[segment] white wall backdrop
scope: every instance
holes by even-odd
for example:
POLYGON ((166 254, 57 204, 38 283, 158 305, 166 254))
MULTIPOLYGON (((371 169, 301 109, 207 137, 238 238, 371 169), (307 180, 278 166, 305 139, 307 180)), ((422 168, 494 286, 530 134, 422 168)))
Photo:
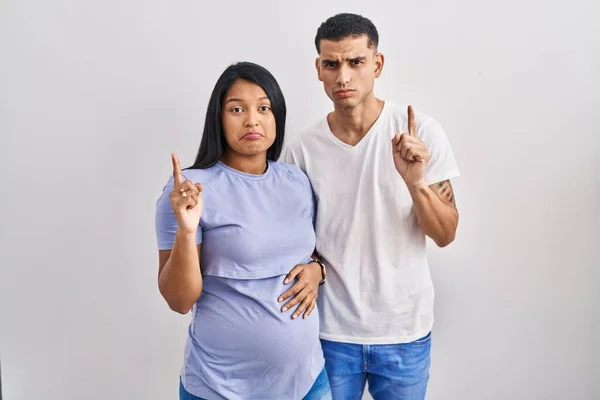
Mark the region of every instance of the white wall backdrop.
POLYGON ((272 70, 282 86, 289 106, 288 135, 294 135, 332 108, 315 76, 313 38, 320 22, 337 12, 359 12, 372 19, 379 29, 386 66, 375 90, 381 98, 412 105, 441 121, 449 136, 463 175, 454 182, 461 219, 457 241, 446 249, 431 248, 430 257, 437 295, 429 400, 590 400, 600 398, 599 292, 600 226, 600 5, 592 0, 556 1, 529 0, 494 2, 467 0, 386 1, 228 2, 133 0, 78 1, 6 0, 0 1, 0 153, 2 181, 0 287, 0 356, 5 400, 136 399, 175 399, 188 318, 171 312, 156 290, 157 259, 153 223, 154 203, 170 171, 170 152, 177 152, 185 165, 191 164, 198 146, 208 97, 220 72, 231 62, 249 59, 272 70))

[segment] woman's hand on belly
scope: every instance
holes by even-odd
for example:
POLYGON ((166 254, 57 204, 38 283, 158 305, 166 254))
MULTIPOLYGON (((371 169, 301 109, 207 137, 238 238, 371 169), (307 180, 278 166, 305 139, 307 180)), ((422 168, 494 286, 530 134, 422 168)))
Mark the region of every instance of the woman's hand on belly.
POLYGON ((281 311, 285 312, 298 305, 292 316, 293 320, 304 312, 303 318, 308 317, 313 310, 315 306, 318 295, 319 284, 322 279, 322 274, 320 265, 314 261, 308 264, 301 264, 297 265, 289 272, 284 281, 284 284, 287 284, 296 278, 295 284, 278 298, 278 302, 282 302, 291 297, 294 297, 282 307, 281 311))

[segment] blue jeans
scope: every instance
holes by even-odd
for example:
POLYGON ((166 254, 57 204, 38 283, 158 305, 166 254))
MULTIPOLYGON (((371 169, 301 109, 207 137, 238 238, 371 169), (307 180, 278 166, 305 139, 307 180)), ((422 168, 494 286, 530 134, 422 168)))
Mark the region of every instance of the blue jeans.
POLYGON ((361 345, 321 340, 324 353, 333 400, 361 400, 367 381, 370 394, 376 400, 424 400, 429 377, 431 338, 431 332, 424 337, 410 343, 402 344, 378 345, 361 345))
MULTIPOLYGON (((307 394, 302 400, 332 400, 332 397, 329 384, 328 376, 325 367, 319 375, 310 390, 307 394)), ((191 394, 184 389, 183 385, 180 380, 179 396, 180 400, 207 400, 202 398, 195 396, 191 394)))

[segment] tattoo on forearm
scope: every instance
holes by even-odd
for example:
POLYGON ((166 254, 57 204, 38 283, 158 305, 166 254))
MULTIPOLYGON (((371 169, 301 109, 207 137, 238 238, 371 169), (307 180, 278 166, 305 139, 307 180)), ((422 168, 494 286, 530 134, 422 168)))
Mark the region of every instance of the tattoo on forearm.
POLYGON ((450 204, 455 206, 455 200, 453 190, 450 181, 446 180, 439 183, 435 185, 435 189, 436 193, 440 199, 446 203, 450 204))

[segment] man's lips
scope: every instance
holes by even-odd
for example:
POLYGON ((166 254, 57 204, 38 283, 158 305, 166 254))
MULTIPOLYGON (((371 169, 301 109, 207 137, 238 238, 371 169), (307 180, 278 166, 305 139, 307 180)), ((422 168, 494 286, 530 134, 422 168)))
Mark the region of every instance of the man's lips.
POLYGON ((354 90, 350 89, 346 89, 342 90, 339 90, 334 92, 334 94, 340 97, 347 97, 353 94, 354 92, 354 90))

